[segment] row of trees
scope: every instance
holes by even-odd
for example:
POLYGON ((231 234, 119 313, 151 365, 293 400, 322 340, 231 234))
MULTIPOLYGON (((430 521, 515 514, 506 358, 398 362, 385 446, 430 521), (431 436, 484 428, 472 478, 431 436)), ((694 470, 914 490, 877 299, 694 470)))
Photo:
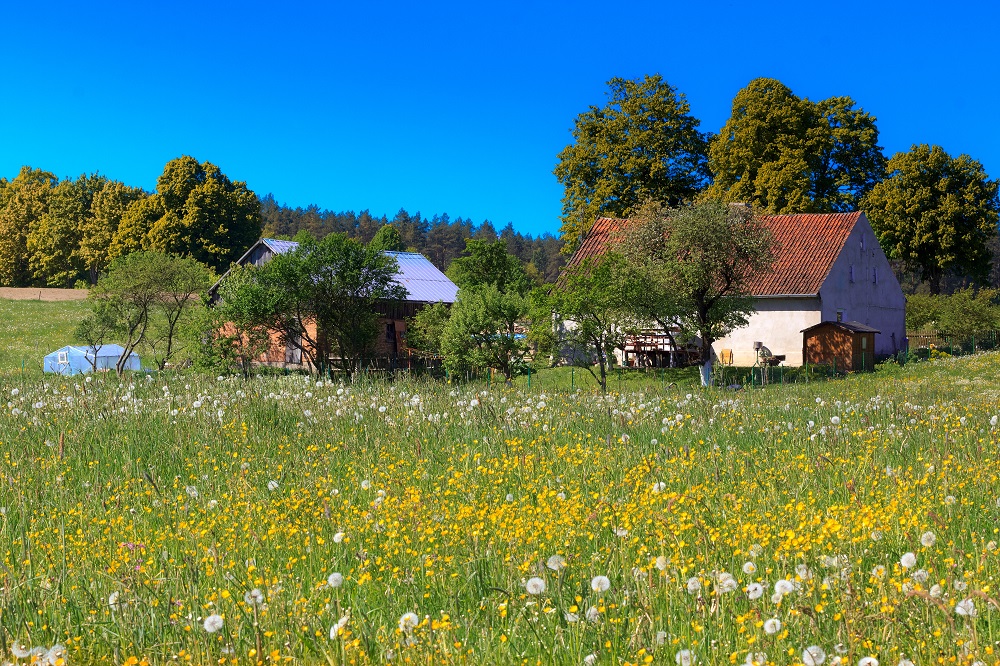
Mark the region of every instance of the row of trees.
POLYGON ((142 250, 189 256, 215 270, 223 270, 259 237, 261 226, 258 198, 244 183, 231 181, 216 165, 186 156, 167 162, 153 194, 95 174, 59 181, 52 173, 24 166, 13 180, 0 179, 0 284, 11 286, 46 285, 56 287, 73 287, 80 281, 93 285, 112 260, 142 250))
POLYGON ((401 210, 391 219, 371 215, 368 211, 334 213, 314 206, 294 209, 278 204, 271 194, 260 200, 244 183, 230 180, 216 165, 186 156, 167 162, 152 194, 96 173, 60 180, 51 172, 24 167, 13 180, 0 180, 0 285, 72 287, 79 283, 96 284, 100 275, 115 258, 140 250, 190 256, 221 273, 262 235, 289 239, 304 231, 317 239, 340 232, 366 245, 386 223, 399 230, 403 249, 424 253, 443 271, 464 251, 466 239, 503 240, 509 252, 527 266, 528 273, 543 281, 554 281, 565 260, 560 240, 548 234, 536 237, 517 232, 510 223, 499 231, 487 220, 477 226, 467 219, 438 215, 428 218, 401 210))
POLYGON ((490 242, 502 239, 508 252, 521 261, 529 274, 544 282, 554 282, 565 261, 562 240, 549 234, 534 236, 516 231, 510 222, 499 231, 488 219, 477 225, 471 219, 451 218, 446 214, 424 217, 418 212, 412 215, 402 208, 392 219, 385 216, 376 217, 366 210, 359 213, 322 210, 315 206, 292 208, 279 204, 270 193, 260 201, 264 235, 279 238, 293 238, 303 231, 315 238, 322 238, 331 233, 342 233, 367 245, 380 229, 389 224, 398 231, 402 240, 402 249, 424 254, 441 270, 446 270, 454 260, 464 253, 468 238, 490 242))
POLYGON ((650 198, 669 206, 702 198, 750 204, 759 213, 833 212, 862 209, 869 217, 889 258, 927 283, 932 293, 939 293, 948 275, 959 275, 981 283, 989 279, 991 244, 996 240, 999 202, 997 181, 990 180, 981 164, 967 155, 951 157, 941 147, 917 144, 887 160, 878 144, 876 118, 844 95, 816 102, 800 98, 778 80, 762 78, 750 82, 733 100, 731 116, 716 136, 702 132, 684 96, 657 75, 637 80, 616 79, 609 80, 608 104, 578 115, 573 130, 574 142, 561 152, 554 173, 564 187, 562 229, 566 251, 571 252, 598 216, 633 217, 650 198))

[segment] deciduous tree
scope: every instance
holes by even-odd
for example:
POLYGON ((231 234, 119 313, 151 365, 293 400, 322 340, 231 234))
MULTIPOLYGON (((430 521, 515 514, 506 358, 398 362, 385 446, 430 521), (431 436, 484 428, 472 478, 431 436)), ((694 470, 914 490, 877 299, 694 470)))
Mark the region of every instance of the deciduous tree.
POLYGON ((558 322, 553 343, 559 355, 569 364, 586 369, 598 382, 603 392, 607 390, 607 377, 609 369, 614 363, 616 349, 622 348, 628 335, 637 331, 642 323, 634 312, 630 297, 635 286, 628 278, 627 266, 621 254, 611 251, 601 256, 587 260, 566 269, 550 295, 549 306, 558 322))
POLYGON ((21 287, 28 286, 32 280, 30 264, 30 255, 27 245, 28 230, 38 225, 43 216, 48 212, 49 198, 58 180, 52 173, 24 166, 4 190, 4 204, 0 211, 0 285, 21 287))
POLYGON ((750 280, 756 275, 771 270, 775 256, 772 236, 765 226, 752 215, 748 207, 731 205, 715 200, 706 200, 700 203, 668 209, 650 203, 638 218, 636 235, 646 241, 629 247, 627 251, 632 266, 647 266, 641 282, 660 292, 670 294, 669 312, 681 328, 700 339, 703 385, 710 384, 712 368, 712 344, 736 328, 747 324, 749 315, 754 312, 753 298, 749 291, 750 280))
POLYGON ((699 121, 691 115, 687 99, 658 74, 634 80, 614 78, 608 82, 608 104, 601 108, 594 106, 577 117, 572 132, 575 141, 560 152, 554 173, 564 188, 561 232, 567 252, 572 252, 595 219, 601 216, 625 217, 649 198, 674 204, 691 199, 709 182, 706 137, 698 129, 699 121))
POLYGON ((285 343, 299 347, 314 369, 318 370, 325 364, 329 347, 334 349, 342 369, 347 373, 353 372, 362 356, 370 351, 377 334, 377 302, 405 299, 406 291, 396 280, 398 265, 394 259, 380 251, 375 251, 341 234, 330 234, 321 240, 304 242, 291 252, 276 256, 261 268, 261 280, 274 287, 280 295, 270 328, 278 332, 285 343), (306 326, 307 322, 316 322, 315 334, 306 326))
POLYGON ((928 283, 932 294, 940 294, 942 277, 950 273, 964 274, 984 283, 989 275, 991 256, 988 244, 996 233, 998 218, 998 183, 990 180, 979 162, 964 154, 953 158, 940 147, 921 144, 912 146, 911 151, 898 153, 889 160, 889 177, 874 187, 863 201, 863 207, 883 248, 891 258, 918 272, 928 283))
POLYGON ((815 103, 798 97, 786 86, 774 79, 760 78, 752 81, 734 97, 731 117, 710 144, 710 166, 714 181, 706 193, 708 197, 751 204, 757 211, 774 213, 847 211, 856 209, 860 200, 884 174, 885 159, 878 144, 878 132, 874 117, 858 108, 850 97, 835 97, 815 103))

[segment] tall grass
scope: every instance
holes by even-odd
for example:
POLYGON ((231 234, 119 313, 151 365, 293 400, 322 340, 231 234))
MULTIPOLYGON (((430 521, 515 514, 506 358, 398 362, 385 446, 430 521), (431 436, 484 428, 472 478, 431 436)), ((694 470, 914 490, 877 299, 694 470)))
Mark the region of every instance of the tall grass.
POLYGON ((821 647, 828 665, 876 657, 883 663, 997 663, 998 453, 1000 354, 893 367, 842 381, 728 393, 654 384, 604 397, 595 392, 407 381, 336 384, 295 376, 243 380, 186 374, 4 379, 0 385, 8 409, 0 417, 0 619, 5 654, 63 646, 70 663, 513 663, 746 663, 804 663, 803 649, 821 647))

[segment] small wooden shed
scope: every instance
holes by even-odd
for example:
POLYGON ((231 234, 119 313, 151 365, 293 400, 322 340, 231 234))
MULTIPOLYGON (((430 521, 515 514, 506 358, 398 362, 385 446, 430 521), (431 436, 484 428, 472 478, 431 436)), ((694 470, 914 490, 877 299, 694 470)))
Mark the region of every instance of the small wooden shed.
POLYGON ((867 325, 856 322, 825 321, 800 331, 803 335, 803 361, 808 364, 833 366, 838 372, 853 371, 870 371, 874 369, 875 357, 875 337, 880 331, 867 325))

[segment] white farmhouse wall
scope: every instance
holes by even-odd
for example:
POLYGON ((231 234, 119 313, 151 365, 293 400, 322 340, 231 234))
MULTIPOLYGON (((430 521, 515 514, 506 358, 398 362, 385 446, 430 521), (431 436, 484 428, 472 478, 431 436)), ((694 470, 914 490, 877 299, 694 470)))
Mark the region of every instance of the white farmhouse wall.
POLYGON ((880 330, 875 337, 875 352, 878 357, 893 354, 903 348, 905 332, 905 297, 888 261, 878 242, 867 218, 861 215, 820 290, 823 321, 836 321, 839 310, 843 321, 856 321, 880 330))
POLYGON ((713 348, 717 356, 721 356, 721 349, 732 349, 734 364, 738 366, 751 366, 757 361, 753 343, 760 340, 773 354, 786 356, 785 366, 797 366, 802 364, 802 330, 821 321, 821 304, 819 298, 758 298, 755 303, 757 312, 750 316, 748 325, 732 332, 729 336, 714 343, 713 348))

